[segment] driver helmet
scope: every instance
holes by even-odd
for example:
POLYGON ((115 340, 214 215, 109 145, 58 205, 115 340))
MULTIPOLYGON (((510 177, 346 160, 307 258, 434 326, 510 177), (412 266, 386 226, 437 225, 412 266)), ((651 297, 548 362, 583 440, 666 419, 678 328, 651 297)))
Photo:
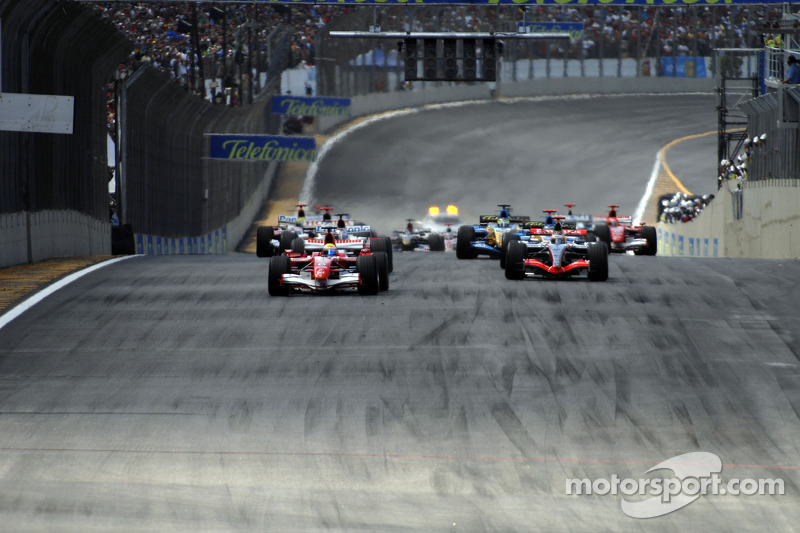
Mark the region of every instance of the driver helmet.
POLYGON ((497 223, 499 228, 507 228, 509 225, 509 219, 504 217, 503 218, 499 218, 497 223))
POLYGON ((612 218, 609 219, 608 224, 608 225, 613 227, 618 225, 618 221, 617 219, 612 217, 612 218))
POLYGON ((337 255, 337 251, 335 246, 333 243, 329 243, 324 245, 323 251, 323 255, 327 257, 334 257, 337 255))
POLYGON ((566 240, 565 236, 561 233, 553 233, 551 236, 551 243, 554 244, 565 244, 566 240))

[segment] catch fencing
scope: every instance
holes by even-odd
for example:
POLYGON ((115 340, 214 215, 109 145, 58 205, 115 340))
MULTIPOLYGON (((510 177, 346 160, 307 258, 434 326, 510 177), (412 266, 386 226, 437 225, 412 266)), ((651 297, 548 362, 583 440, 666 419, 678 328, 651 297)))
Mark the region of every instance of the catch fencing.
POLYGON ((2 92, 74 96, 74 125, 72 134, 60 134, 0 131, 0 214, 24 211, 71 210, 108 222, 108 196, 107 125, 105 84, 113 75, 117 66, 130 51, 131 46, 112 25, 104 23, 83 6, 69 2, 54 3, 50 0, 0 0, 0 18, 3 22, 2 43, 2 92))
POLYGON ((712 78, 714 73, 713 48, 760 47, 763 39, 753 25, 741 24, 741 20, 759 20, 771 15, 765 6, 683 6, 674 8, 638 6, 596 6, 577 8, 565 6, 531 8, 526 11, 514 6, 389 6, 372 9, 360 9, 336 19, 316 37, 316 57, 319 94, 330 96, 354 96, 452 85, 453 82, 404 82, 402 53, 394 40, 371 38, 358 39, 330 37, 330 31, 365 31, 372 28, 385 32, 423 31, 430 32, 516 32, 521 23, 557 21, 584 24, 584 30, 569 40, 505 39, 498 80, 500 83, 562 78, 641 78, 645 77, 696 78, 712 78))
POLYGON ((752 142, 742 151, 747 165, 747 181, 773 179, 797 179, 800 175, 800 163, 798 156, 800 149, 798 134, 798 109, 800 105, 800 87, 788 87, 742 103, 740 107, 747 116, 747 133, 750 138, 758 138, 758 142, 752 142), (759 140, 764 135, 764 141, 759 140))

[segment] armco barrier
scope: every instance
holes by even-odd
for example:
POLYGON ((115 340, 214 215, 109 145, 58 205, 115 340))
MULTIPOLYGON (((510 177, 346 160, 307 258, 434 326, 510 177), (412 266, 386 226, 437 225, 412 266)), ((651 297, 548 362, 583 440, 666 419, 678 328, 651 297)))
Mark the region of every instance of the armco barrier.
POLYGON ((713 200, 700 215, 690 222, 679 224, 657 223, 658 254, 672 256, 721 257, 783 259, 800 259, 800 180, 780 179, 746 182, 741 189, 741 218, 738 218, 735 208, 736 198, 739 192, 734 181, 726 182, 713 200))

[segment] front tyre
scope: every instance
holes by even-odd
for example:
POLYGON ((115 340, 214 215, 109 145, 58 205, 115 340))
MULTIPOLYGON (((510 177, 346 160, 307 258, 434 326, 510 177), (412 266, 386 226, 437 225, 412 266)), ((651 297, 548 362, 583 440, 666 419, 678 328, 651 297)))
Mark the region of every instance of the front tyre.
POLYGON ((256 253, 257 257, 271 257, 274 253, 274 248, 271 242, 274 238, 274 228, 271 226, 260 226, 257 228, 256 245, 256 253))
POLYGON ((519 235, 510 233, 504 233, 502 239, 501 243, 500 260, 500 268, 504 270, 506 263, 506 259, 507 253, 509 246, 512 241, 519 241, 520 239, 519 235))
POLYGON ((373 295, 378 294, 380 287, 379 283, 377 261, 375 255, 363 255, 357 257, 356 270, 359 275, 358 293, 364 295, 373 295))
POLYGON ((513 240, 509 242, 505 260, 505 278, 512 280, 517 280, 524 279, 524 261, 527 250, 527 246, 518 240, 514 241, 513 240))
POLYGON ((445 244, 443 236, 437 233, 431 233, 428 238, 429 246, 429 250, 433 252, 445 251, 445 244))
POLYGON ((599 241, 605 244, 607 253, 611 253, 611 237, 610 230, 608 226, 603 224, 598 224, 593 227, 593 232, 597 239, 599 241))
POLYGON ((291 259, 285 255, 278 255, 270 257, 268 277, 268 291, 271 296, 287 296, 290 288, 282 283, 282 275, 290 272, 291 266, 291 259))
POLYGON ((589 264, 588 279, 591 281, 606 281, 608 278, 608 253, 603 243, 589 243, 588 248, 588 255, 589 264))
POLYGON ((647 249, 642 253, 645 255, 655 256, 657 253, 657 239, 656 228, 652 226, 642 226, 641 236, 646 240, 647 244, 647 249))
POLYGON ((470 259, 474 258, 471 242, 475 240, 475 231, 474 227, 465 225, 458 228, 456 247, 456 255, 458 259, 470 259))

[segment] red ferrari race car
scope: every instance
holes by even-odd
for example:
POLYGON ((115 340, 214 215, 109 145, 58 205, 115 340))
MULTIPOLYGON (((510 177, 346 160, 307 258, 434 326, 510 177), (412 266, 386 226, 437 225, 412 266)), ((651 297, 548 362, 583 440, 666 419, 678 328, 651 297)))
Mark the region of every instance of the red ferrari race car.
POLYGON ((334 243, 326 243, 321 251, 301 255, 292 253, 271 257, 268 275, 268 293, 273 296, 287 296, 292 292, 306 291, 321 293, 329 293, 344 289, 356 289, 360 295, 373 295, 389 289, 389 277, 388 258, 386 252, 364 253, 349 256, 346 251, 337 249, 334 243))
POLYGON ((635 255, 657 255, 657 240, 656 227, 648 226, 643 223, 637 225, 633 225, 630 217, 618 217, 616 211, 617 205, 612 204, 605 224, 594 224, 592 231, 599 241, 606 243, 610 252, 621 253, 633 251, 635 255))

